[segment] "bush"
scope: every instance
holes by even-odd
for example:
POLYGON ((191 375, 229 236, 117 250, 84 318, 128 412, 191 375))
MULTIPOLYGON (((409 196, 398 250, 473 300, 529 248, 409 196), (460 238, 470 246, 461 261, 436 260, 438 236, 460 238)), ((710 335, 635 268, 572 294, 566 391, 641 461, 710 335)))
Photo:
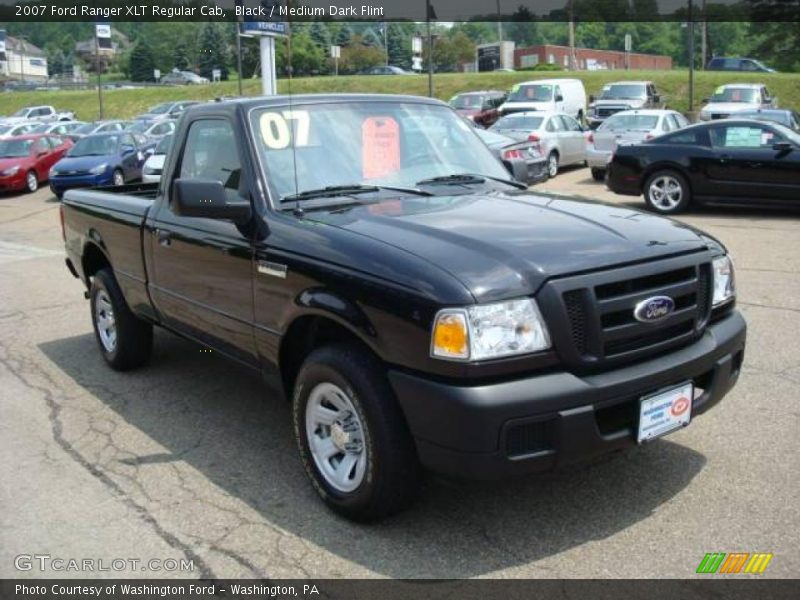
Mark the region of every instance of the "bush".
POLYGON ((515 70, 520 71, 563 71, 563 69, 560 65, 547 63, 540 63, 530 67, 523 67, 515 70))

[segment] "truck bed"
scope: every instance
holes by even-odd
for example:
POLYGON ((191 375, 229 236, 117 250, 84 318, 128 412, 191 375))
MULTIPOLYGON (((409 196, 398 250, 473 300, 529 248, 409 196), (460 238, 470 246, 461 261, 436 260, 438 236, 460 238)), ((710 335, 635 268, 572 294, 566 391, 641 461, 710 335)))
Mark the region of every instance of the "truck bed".
POLYGON ((135 312, 144 309, 149 311, 149 302, 147 298, 147 274, 143 254, 143 225, 158 191, 158 184, 139 184, 132 184, 91 189, 76 189, 65 192, 63 206, 64 232, 68 259, 85 282, 83 261, 87 258, 90 246, 103 253, 108 263, 112 264, 115 276, 135 312))

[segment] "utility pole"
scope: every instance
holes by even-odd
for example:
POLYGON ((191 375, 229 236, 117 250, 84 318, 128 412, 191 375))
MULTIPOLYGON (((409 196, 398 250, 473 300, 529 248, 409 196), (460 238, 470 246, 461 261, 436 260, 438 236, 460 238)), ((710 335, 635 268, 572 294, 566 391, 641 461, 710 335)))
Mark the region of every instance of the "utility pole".
POLYGON ((496 0, 497 24, 497 30, 498 42, 503 42, 503 36, 502 23, 500 7, 500 0, 496 0))
POLYGON ((18 39, 20 47, 20 74, 21 82, 24 83, 25 81, 24 73, 25 53, 25 44, 26 36, 18 36, 18 39))
POLYGON ((702 9, 703 17, 701 33, 701 69, 704 70, 708 60, 707 55, 707 44, 708 24, 706 16, 706 0, 702 0, 702 9))
POLYGON ((99 103, 99 118, 101 121, 104 117, 104 111, 102 90, 101 71, 100 63, 99 42, 97 32, 97 27, 95 27, 95 34, 94 38, 95 44, 95 67, 97 75, 98 101, 99 103))
POLYGON ((429 97, 434 97, 433 74, 433 57, 434 49, 431 25, 432 9, 430 0, 426 0, 426 20, 428 44, 428 87, 429 97))

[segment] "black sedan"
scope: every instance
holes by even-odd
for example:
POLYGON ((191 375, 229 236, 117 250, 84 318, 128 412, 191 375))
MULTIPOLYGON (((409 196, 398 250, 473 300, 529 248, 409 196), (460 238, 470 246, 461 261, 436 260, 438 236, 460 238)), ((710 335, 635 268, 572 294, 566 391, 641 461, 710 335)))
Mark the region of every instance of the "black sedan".
POLYGON ((800 134, 777 123, 755 120, 728 119, 699 124, 634 145, 618 146, 607 170, 607 186, 616 193, 635 196, 643 195, 649 208, 661 214, 673 214, 684 210, 692 203, 726 202, 783 204, 796 203, 800 194, 800 134))

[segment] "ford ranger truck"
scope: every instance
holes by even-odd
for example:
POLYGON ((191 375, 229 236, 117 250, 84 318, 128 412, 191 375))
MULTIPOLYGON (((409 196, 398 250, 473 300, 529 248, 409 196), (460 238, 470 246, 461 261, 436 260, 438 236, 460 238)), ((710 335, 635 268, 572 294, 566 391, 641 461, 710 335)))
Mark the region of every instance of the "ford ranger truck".
POLYGON ((61 211, 68 268, 85 286, 100 353, 112 369, 143 368, 151 354, 154 326, 162 327, 261 372, 268 385, 290 400, 298 449, 314 490, 338 513, 355 520, 376 520, 404 508, 413 498, 424 468, 454 477, 480 479, 522 475, 583 461, 617 449, 651 442, 693 422, 721 400, 738 379, 744 355, 746 325, 736 308, 733 264, 721 242, 683 223, 623 207, 533 193, 519 183, 450 107, 434 99, 388 95, 312 95, 234 100, 190 107, 180 119, 160 183, 67 191, 61 211))

